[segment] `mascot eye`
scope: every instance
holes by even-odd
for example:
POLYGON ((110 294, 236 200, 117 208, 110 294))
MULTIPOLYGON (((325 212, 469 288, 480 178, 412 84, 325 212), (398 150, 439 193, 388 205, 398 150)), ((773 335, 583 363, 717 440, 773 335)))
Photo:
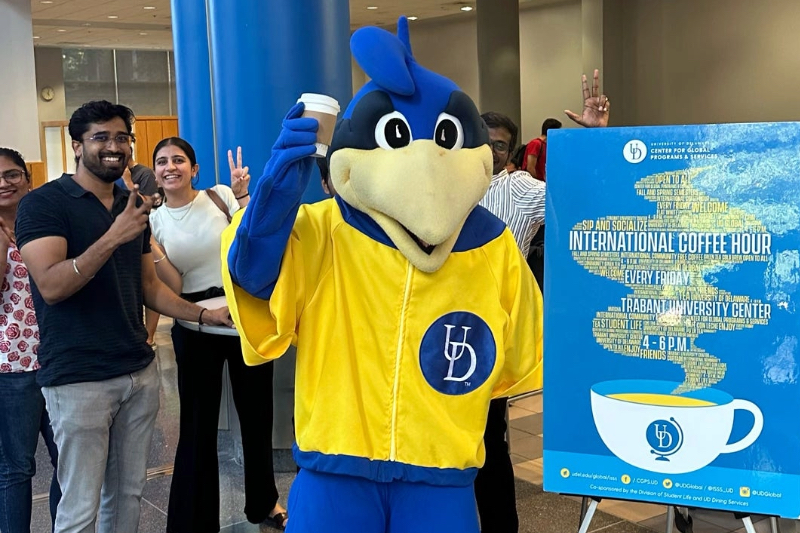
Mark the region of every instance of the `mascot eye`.
POLYGON ((457 150, 463 147, 464 139, 464 134, 462 125, 459 119, 447 113, 441 113, 438 118, 435 130, 434 139, 437 145, 450 150, 457 150))
POLYGON ((400 113, 395 111, 381 117, 376 126, 375 131, 375 138, 379 147, 390 150, 401 148, 409 145, 413 139, 412 139, 410 127, 405 117, 400 113))

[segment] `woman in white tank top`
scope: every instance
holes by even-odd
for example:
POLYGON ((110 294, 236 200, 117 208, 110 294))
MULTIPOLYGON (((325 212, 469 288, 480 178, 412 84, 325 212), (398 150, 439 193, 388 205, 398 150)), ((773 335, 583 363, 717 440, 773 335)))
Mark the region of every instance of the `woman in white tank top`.
MULTIPOLYGON (((222 387, 223 364, 227 360, 234 400, 241 425, 245 484, 245 513, 250 523, 266 522, 283 529, 288 517, 279 503, 272 462, 272 363, 248 368, 244 363, 238 337, 215 335, 191 330, 176 323, 171 332, 177 360, 180 406, 180 435, 175 461, 169 504, 167 531, 171 533, 215 533, 219 531, 219 487, 217 445, 217 426, 222 387)), ((153 161, 158 185, 164 189, 165 203, 150 216, 154 245, 154 259, 159 277, 183 297, 194 302, 223 295, 220 257, 221 235, 235 212, 246 206, 249 200, 247 189, 250 177, 238 151, 236 165, 229 151, 232 188, 222 184, 202 191, 192 187, 199 168, 193 148, 183 139, 172 137, 161 141, 154 150, 153 161)))

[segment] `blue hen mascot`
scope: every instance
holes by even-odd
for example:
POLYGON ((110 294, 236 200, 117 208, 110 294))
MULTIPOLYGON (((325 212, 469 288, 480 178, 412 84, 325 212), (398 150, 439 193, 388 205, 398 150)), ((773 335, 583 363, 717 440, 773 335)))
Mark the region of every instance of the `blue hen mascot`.
POLYGON ((299 205, 310 178, 318 123, 302 116, 302 103, 291 108, 249 206, 234 219, 223 240, 225 290, 231 314, 241 336, 246 364, 255 365, 281 357, 293 343, 297 348, 294 458, 301 469, 290 493, 288 532, 384 533, 479 532, 472 482, 484 461, 483 437, 490 399, 525 392, 541 386, 542 336, 541 294, 508 228, 477 204, 488 188, 493 168, 487 129, 471 99, 451 81, 418 65, 412 56, 406 19, 400 18, 397 36, 376 27, 361 28, 351 38, 352 53, 371 79, 354 98, 337 125, 328 156, 336 197, 310 205, 299 205))

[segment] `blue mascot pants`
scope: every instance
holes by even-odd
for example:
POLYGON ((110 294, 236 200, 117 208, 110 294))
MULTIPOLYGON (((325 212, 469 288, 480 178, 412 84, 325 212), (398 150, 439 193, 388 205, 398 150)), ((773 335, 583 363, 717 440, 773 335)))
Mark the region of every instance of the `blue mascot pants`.
POLYGON ((292 485, 288 502, 289 520, 287 526, 287 533, 384 533, 439 533, 444 532, 479 533, 478 517, 472 484, 465 487, 444 487, 398 481, 381 483, 355 477, 322 473, 301 469, 292 485))

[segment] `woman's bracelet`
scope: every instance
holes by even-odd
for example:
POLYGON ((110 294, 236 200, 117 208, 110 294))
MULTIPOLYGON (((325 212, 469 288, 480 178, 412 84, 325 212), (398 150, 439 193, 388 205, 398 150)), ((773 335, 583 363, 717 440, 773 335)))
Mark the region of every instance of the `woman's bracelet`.
POLYGON ((154 264, 156 264, 162 261, 166 258, 166 254, 163 254, 161 258, 154 260, 154 264))
POLYGON ((198 324, 200 325, 204 325, 203 320, 202 322, 203 313, 207 310, 206 308, 202 308, 199 315, 198 320, 198 324))
POLYGON ((87 279, 85 280, 90 280, 94 278, 94 276, 92 276, 88 277, 83 275, 79 270, 77 264, 77 258, 73 258, 72 263, 73 269, 76 274, 82 278, 87 279))
POLYGON ((241 196, 235 197, 236 200, 239 200, 245 198, 251 194, 248 192, 241 196))

